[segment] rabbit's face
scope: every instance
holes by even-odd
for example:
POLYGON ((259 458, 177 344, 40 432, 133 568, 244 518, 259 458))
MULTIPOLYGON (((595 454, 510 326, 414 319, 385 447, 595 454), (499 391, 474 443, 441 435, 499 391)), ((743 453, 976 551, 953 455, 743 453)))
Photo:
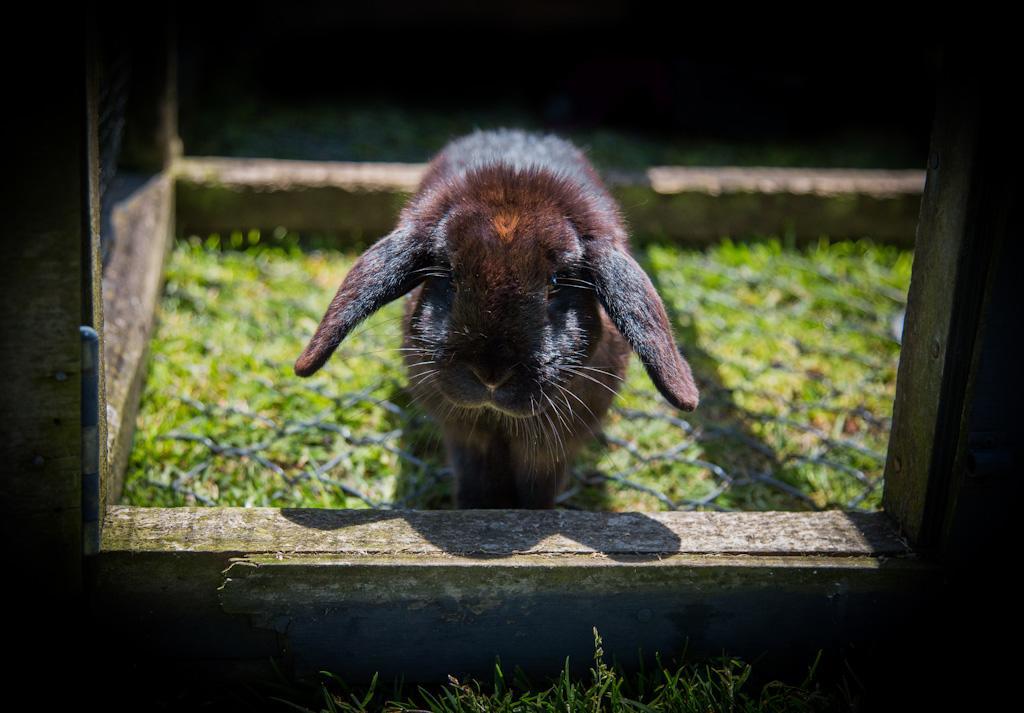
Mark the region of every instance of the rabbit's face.
POLYGON ((554 207, 534 204, 527 210, 507 206, 477 206, 448 214, 444 221, 444 239, 434 246, 435 266, 416 293, 408 327, 406 359, 414 380, 418 374, 431 374, 430 380, 450 404, 467 408, 490 408, 512 416, 527 417, 547 409, 553 399, 562 400, 560 389, 589 358, 601 337, 601 318, 592 283, 584 267, 581 240, 570 220, 554 207))
POLYGON ((307 377, 319 370, 354 326, 388 302, 413 290, 413 302, 407 315, 405 353, 414 386, 435 386, 451 407, 492 408, 508 415, 525 417, 545 410, 555 400, 566 399, 565 383, 573 377, 593 382, 588 361, 602 339, 602 308, 609 321, 639 357, 655 385, 671 404, 689 411, 697 406, 698 392, 689 367, 675 343, 666 311, 651 281, 629 253, 627 235, 612 198, 599 185, 592 169, 579 167, 563 173, 500 163, 463 172, 452 167, 460 162, 442 155, 433 163, 421 189, 404 209, 396 230, 367 249, 345 277, 309 343, 295 365, 296 374, 307 377))

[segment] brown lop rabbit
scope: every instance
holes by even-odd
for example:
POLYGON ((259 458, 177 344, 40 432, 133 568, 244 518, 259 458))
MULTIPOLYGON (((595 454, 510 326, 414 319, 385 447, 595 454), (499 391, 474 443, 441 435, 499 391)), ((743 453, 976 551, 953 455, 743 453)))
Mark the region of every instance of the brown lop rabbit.
POLYGON ((501 130, 478 132, 452 142, 433 160, 418 190, 403 209, 395 230, 366 251, 345 277, 311 341, 294 366, 298 376, 310 376, 322 366, 354 326, 384 304, 412 291, 405 311, 403 348, 412 388, 440 426, 456 481, 456 501, 459 508, 550 508, 566 484, 569 464, 587 438, 592 436, 625 374, 630 348, 639 356, 655 386, 672 405, 689 412, 698 405, 698 392, 689 366, 676 347, 663 304, 648 277, 629 254, 627 233, 616 204, 580 150, 560 138, 501 130))

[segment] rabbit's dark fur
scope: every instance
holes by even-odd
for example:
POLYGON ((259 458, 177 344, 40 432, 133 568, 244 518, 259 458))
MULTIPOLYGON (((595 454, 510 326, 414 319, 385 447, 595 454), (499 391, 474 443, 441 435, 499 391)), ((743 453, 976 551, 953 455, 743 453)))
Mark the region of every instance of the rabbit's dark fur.
POLYGON ((615 202, 579 149, 559 138, 504 130, 476 133, 450 143, 432 162, 419 189, 403 210, 396 229, 365 252, 345 278, 310 343, 295 365, 296 374, 306 377, 320 368, 356 323, 387 302, 412 291, 405 310, 403 348, 413 391, 440 425, 456 479, 457 506, 550 508, 565 485, 569 463, 587 438, 592 436, 625 374, 630 348, 639 355, 657 389, 677 408, 693 410, 699 397, 689 367, 676 347, 665 310, 648 277, 629 254, 627 233, 615 202))

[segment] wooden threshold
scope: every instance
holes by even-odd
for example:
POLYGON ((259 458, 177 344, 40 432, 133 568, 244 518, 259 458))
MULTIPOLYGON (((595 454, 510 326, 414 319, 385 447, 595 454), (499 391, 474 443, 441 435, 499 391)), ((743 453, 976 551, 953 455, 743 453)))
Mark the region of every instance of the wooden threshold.
POLYGON ((595 626, 604 638, 605 649, 629 666, 643 653, 758 656, 806 665, 817 650, 858 644, 876 645, 903 630, 931 591, 937 570, 916 560, 882 513, 601 513, 554 511, 342 511, 303 509, 185 508, 153 509, 117 506, 108 510, 101 553, 89 563, 94 609, 142 656, 199 662, 220 672, 251 671, 273 659, 301 676, 327 668, 351 680, 413 672, 420 680, 441 680, 449 673, 486 674, 498 655, 503 663, 546 674, 557 673, 567 655, 581 667, 591 661, 595 626))

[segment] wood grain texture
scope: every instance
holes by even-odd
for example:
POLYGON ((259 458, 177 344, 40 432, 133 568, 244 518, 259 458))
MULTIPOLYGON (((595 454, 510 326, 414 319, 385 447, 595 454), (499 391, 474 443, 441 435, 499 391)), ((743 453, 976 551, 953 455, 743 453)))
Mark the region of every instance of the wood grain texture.
POLYGON ((351 556, 458 555, 468 557, 631 555, 655 557, 679 554, 712 554, 893 556, 909 554, 883 513, 844 513, 836 511, 812 513, 776 512, 705 513, 687 512, 617 513, 505 510, 483 511, 392 511, 244 508, 143 508, 119 506, 110 508, 105 525, 103 547, 105 551, 259 553, 298 555, 322 553, 351 556))
MULTIPOLYGON (((610 173, 606 180, 622 207, 634 235, 702 244, 726 236, 790 234, 801 240, 815 240, 822 234, 836 238, 869 236, 906 245, 912 243, 924 177, 921 171, 829 169, 654 167, 644 172, 610 173)), ((427 166, 419 164, 316 162, 261 159, 190 158, 177 161, 179 229, 187 234, 282 226, 298 232, 329 233, 370 240, 390 231, 405 199, 415 190, 427 166)))
POLYGON ((959 68, 947 66, 934 122, 926 183, 921 209, 897 381, 891 435, 885 470, 884 506, 917 548, 931 548, 938 536, 960 424, 969 368, 989 259, 991 236, 978 225, 983 181, 977 166, 981 131, 977 93, 970 78, 959 68))
POLYGON ((107 468, 101 481, 101 503, 112 504, 119 498, 132 439, 145 371, 147 354, 163 279, 162 271, 173 233, 173 182, 166 173, 147 177, 120 175, 112 188, 120 194, 112 212, 113 246, 103 277, 105 411, 107 427, 107 468))
POLYGON ((15 138, 3 172, 12 179, 4 189, 6 219, 2 238, 3 256, 0 264, 0 368, 4 381, 0 394, 0 500, 3 540, 14 545, 8 578, 16 595, 40 581, 36 576, 45 573, 46 586, 31 596, 64 597, 81 590, 81 351, 79 331, 83 312, 83 254, 87 254, 88 194, 86 187, 87 115, 90 110, 85 89, 84 42, 63 45, 63 27, 54 27, 53 38, 62 51, 32 73, 14 72, 12 94, 19 101, 10 135, 15 138), (33 84, 22 88, 19 82, 31 75, 33 84))
POLYGON ((542 511, 393 512, 242 509, 153 509, 113 507, 108 513, 103 550, 89 568, 94 611, 109 624, 109 635, 136 655, 170 661, 181 658, 215 673, 237 676, 270 657, 302 676, 327 668, 352 681, 403 674, 416 680, 443 680, 447 673, 487 675, 497 655, 508 668, 518 665, 534 674, 555 675, 570 655, 575 669, 584 669, 593 654, 593 627, 602 633, 606 652, 632 667, 639 653, 716 655, 724 651, 775 665, 805 666, 820 647, 832 653, 844 646, 883 646, 908 634, 938 581, 937 570, 916 560, 893 535, 883 515, 849 516, 838 513, 597 513, 542 511))
MULTIPOLYGON (((102 406, 105 392, 105 374, 102 283, 103 262, 101 233, 102 215, 102 196, 99 103, 99 78, 100 70, 97 58, 98 42, 95 26, 90 19, 87 47, 86 80, 87 103, 93 108, 86 116, 86 158, 87 194, 86 209, 83 213, 83 234, 88 237, 83 242, 83 277, 84 283, 81 325, 94 328, 99 340, 96 368, 98 393, 90 395, 82 394, 91 404, 94 397, 98 406, 95 430, 83 429, 83 454, 95 451, 99 461, 94 464, 99 477, 98 515, 93 509, 95 493, 83 489, 83 547, 90 552, 97 544, 97 528, 101 526, 105 515, 105 503, 102 497, 103 482, 108 469, 106 442, 107 436, 106 416, 102 406)), ((84 478, 87 470, 83 462, 83 488, 94 491, 96 482, 94 478, 84 478)))

